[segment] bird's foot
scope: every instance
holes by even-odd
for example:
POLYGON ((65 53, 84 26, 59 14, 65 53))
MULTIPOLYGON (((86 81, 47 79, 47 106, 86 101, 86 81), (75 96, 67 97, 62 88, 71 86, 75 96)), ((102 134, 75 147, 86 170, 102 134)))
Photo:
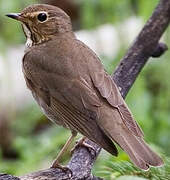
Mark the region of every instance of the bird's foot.
POLYGON ((96 152, 93 146, 90 145, 85 142, 86 138, 87 137, 83 137, 83 138, 76 142, 76 143, 72 149, 71 148, 71 153, 72 155, 76 148, 77 149, 79 147, 83 147, 87 148, 87 149, 92 155, 96 156, 96 152))
POLYGON ((65 166, 60 165, 58 162, 58 161, 55 160, 50 168, 56 168, 60 169, 66 173, 69 172, 69 177, 72 177, 73 174, 71 169, 65 166))

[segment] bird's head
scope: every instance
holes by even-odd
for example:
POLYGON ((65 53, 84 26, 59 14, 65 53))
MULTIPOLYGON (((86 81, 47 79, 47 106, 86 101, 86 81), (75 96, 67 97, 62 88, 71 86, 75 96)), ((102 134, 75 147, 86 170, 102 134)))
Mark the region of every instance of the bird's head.
POLYGON ((11 18, 12 18, 21 22, 22 24, 25 35, 26 35, 27 41, 26 45, 29 47, 47 41, 53 37, 61 34, 62 33, 70 32, 72 31, 72 27, 70 17, 62 10, 61 9, 54 6, 42 4, 36 4, 27 7, 20 13, 11 13, 6 15, 11 18))

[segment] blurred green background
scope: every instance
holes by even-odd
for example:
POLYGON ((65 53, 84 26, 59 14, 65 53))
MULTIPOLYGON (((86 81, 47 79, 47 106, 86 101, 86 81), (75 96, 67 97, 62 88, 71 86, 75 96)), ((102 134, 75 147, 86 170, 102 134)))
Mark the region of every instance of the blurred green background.
MULTIPOLYGON (((22 84, 16 77, 13 81, 14 74, 21 70, 20 66, 15 67, 16 59, 20 62, 23 54, 22 46, 25 42, 25 38, 19 23, 9 19, 4 15, 10 12, 19 12, 25 7, 30 4, 39 2, 35 0, 17 0, 13 1, 9 0, 0 0, 0 88, 2 101, 0 99, 0 172, 9 173, 15 175, 20 175, 41 169, 49 167, 51 163, 69 136, 69 131, 55 125, 46 119, 41 113, 39 108, 30 95, 30 91, 20 88, 26 84, 22 84), (8 57, 12 55, 12 62, 8 57), (25 94, 29 94, 29 97, 25 98, 25 94), (16 50, 19 55, 15 55, 16 50)), ((127 96, 126 101, 145 134, 145 139, 152 147, 156 151, 161 154, 165 161, 166 165, 158 170, 153 168, 147 173, 140 171, 131 164, 126 154, 120 150, 120 154, 118 158, 113 157, 103 150, 93 169, 95 175, 109 179, 115 179, 122 175, 128 175, 145 177, 147 179, 166 179, 170 173, 170 163, 169 159, 170 155, 170 88, 170 65, 169 61, 170 57, 170 51, 167 51, 165 55, 158 59, 150 59, 127 96)), ((116 32, 117 38, 117 42, 111 42, 113 46, 118 47, 114 55, 108 55, 103 53, 97 52, 106 68, 111 73, 124 55, 137 34, 150 16, 153 10, 159 1, 157 0, 91 0, 59 0, 57 1, 43 0, 38 3, 49 3, 57 5, 64 9, 71 17, 75 31, 88 33, 93 32, 106 24, 112 25, 116 32), (133 31, 139 23, 139 27, 134 34, 133 31), (135 21, 128 24, 129 19, 135 21), (128 36, 133 36, 129 41, 128 36)), ((169 47, 170 45, 169 27, 163 37, 163 39, 169 47)), ((62 159, 62 164, 66 164, 70 157, 69 151, 62 159)))

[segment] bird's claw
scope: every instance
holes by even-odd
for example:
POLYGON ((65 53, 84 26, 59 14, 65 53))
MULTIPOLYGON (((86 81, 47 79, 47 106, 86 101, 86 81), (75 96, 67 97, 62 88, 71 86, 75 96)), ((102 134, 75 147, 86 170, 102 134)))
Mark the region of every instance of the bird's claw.
POLYGON ((82 140, 77 141, 73 148, 72 148, 70 152, 72 153, 70 154, 73 154, 76 148, 77 149, 79 147, 83 147, 87 148, 87 149, 92 155, 96 156, 96 152, 93 146, 90 145, 85 142, 85 139, 80 139, 82 140))

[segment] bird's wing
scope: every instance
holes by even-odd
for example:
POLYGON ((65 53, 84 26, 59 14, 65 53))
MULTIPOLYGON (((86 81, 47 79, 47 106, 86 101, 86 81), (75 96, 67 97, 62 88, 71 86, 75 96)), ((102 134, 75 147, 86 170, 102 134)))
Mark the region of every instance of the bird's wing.
POLYGON ((117 109, 121 116, 122 120, 128 129, 135 135, 140 137, 143 136, 143 133, 141 129, 138 125, 124 101, 116 85, 113 80, 112 80, 110 75, 109 75, 104 71, 94 72, 94 70, 91 74, 92 80, 94 84, 94 85, 98 90, 102 96, 103 97, 104 97, 111 106, 117 109))
POLYGON ((82 56, 85 57, 87 62, 91 79, 98 92, 100 92, 101 96, 113 107, 117 109, 121 116, 123 122, 130 131, 135 135, 141 137, 143 137, 143 133, 141 129, 136 122, 127 106, 120 93, 115 83, 112 79, 110 75, 104 70, 103 66, 97 56, 85 45, 80 41, 77 41, 80 47, 82 56))

